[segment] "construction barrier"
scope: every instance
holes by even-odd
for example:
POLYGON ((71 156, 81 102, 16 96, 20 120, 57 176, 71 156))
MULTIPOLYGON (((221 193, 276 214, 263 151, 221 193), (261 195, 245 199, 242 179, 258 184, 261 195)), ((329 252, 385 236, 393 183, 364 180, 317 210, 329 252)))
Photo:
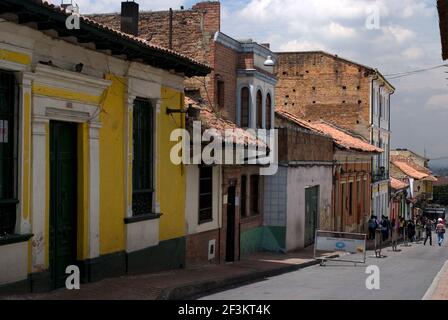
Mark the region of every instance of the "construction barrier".
POLYGON ((314 259, 321 260, 321 265, 324 265, 327 260, 350 262, 357 264, 366 262, 366 245, 367 235, 365 234, 341 232, 317 230, 315 234, 314 259), (347 254, 342 257, 330 258, 322 255, 318 256, 318 252, 343 252, 347 254), (356 257, 360 259, 350 259, 350 257, 356 257))

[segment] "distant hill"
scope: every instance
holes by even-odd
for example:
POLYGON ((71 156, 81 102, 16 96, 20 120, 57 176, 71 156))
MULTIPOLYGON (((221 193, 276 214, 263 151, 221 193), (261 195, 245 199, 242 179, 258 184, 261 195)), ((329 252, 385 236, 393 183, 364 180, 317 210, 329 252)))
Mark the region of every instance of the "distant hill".
POLYGON ((448 167, 442 167, 430 166, 431 171, 436 175, 439 176, 448 176, 448 167))

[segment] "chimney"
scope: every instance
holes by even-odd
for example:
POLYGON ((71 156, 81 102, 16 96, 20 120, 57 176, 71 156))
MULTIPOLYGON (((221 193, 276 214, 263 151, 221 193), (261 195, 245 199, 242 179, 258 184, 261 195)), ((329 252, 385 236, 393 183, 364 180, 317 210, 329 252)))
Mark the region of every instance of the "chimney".
POLYGON ((261 43, 260 45, 268 49, 270 49, 270 44, 268 43, 261 43))
POLYGON ((122 32, 136 36, 138 36, 139 13, 139 4, 133 1, 131 2, 127 1, 121 3, 121 30, 122 32))

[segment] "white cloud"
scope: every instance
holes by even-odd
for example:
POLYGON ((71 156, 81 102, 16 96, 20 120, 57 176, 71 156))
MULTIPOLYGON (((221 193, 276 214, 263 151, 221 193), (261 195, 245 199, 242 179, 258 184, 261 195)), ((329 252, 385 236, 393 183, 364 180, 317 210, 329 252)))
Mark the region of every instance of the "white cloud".
POLYGON ((317 51, 321 50, 325 51, 326 47, 322 44, 317 42, 297 40, 292 40, 280 46, 280 51, 284 52, 297 51, 317 51))
POLYGON ((402 52, 401 56, 406 59, 409 60, 417 60, 421 58, 425 55, 425 51, 422 48, 414 46, 412 47, 411 47, 402 52))
POLYGON ((400 44, 407 42, 415 38, 416 35, 413 31, 398 25, 392 25, 384 28, 383 29, 384 34, 389 35, 390 35, 400 44))
POLYGON ((354 28, 346 27, 338 23, 334 22, 333 22, 324 30, 326 31, 328 36, 332 37, 341 38, 351 38, 355 36, 356 32, 354 28))
POLYGON ((425 108, 429 111, 443 110, 447 111, 448 109, 448 95, 435 95, 430 98, 427 102, 425 106, 425 108))

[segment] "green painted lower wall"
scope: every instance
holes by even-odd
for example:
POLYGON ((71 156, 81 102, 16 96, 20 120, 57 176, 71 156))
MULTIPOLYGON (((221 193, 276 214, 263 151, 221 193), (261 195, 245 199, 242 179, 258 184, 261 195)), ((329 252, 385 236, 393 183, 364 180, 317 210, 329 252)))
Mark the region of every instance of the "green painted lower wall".
POLYGON ((252 253, 262 251, 281 252, 285 252, 286 242, 286 227, 281 227, 263 226, 256 228, 252 229, 242 232, 240 238, 240 252, 242 256, 252 253))
POLYGON ((158 246, 152 247, 127 254, 127 274, 137 274, 162 271, 165 270, 184 268, 185 264, 186 240, 184 236, 180 238, 177 238, 160 242, 158 246))

